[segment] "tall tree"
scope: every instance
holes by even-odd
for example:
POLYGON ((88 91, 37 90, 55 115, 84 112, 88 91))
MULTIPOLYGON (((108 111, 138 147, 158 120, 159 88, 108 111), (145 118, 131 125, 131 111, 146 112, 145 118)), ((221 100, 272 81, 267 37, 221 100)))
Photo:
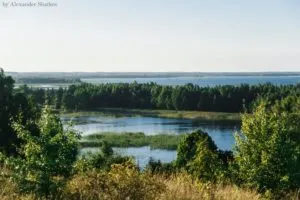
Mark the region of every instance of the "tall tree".
POLYGON ((11 118, 15 115, 12 111, 13 107, 13 96, 14 80, 10 77, 5 76, 4 72, 1 68, 0 71, 0 151, 5 151, 3 152, 10 153, 14 151, 14 149, 13 144, 16 142, 17 138, 16 134, 14 134, 14 132, 11 126, 11 118))
POLYGON ((242 125, 241 134, 236 136, 237 143, 236 156, 235 156, 239 171, 239 176, 243 182, 252 187, 257 188, 260 192, 274 194, 291 189, 300 188, 300 142, 299 138, 300 132, 300 112, 299 108, 300 102, 300 98, 296 96, 297 97, 289 97, 281 101, 278 101, 275 105, 270 107, 266 102, 262 102, 256 109, 253 115, 244 115, 242 118, 242 125))

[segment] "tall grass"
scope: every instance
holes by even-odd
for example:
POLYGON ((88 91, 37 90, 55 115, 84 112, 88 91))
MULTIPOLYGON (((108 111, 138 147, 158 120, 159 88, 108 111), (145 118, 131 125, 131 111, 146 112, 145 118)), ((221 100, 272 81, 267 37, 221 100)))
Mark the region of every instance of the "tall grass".
MULTIPOLYGON (((170 175, 156 174, 151 174, 147 172, 139 172, 133 164, 128 163, 113 165, 110 171, 90 170, 80 173, 74 174, 74 176, 67 181, 65 186, 60 189, 55 196, 48 197, 48 199, 67 200, 95 200, 99 199, 104 200, 186 200, 253 200, 263 199, 256 191, 245 188, 241 188, 231 184, 226 185, 218 184, 212 184, 204 183, 194 179, 189 175, 183 172, 174 173, 170 175)), ((44 199, 34 194, 22 194, 18 192, 18 189, 11 180, 9 176, 9 172, 1 169, 0 180, 0 200, 7 200, 16 199, 25 200, 44 199)), ((297 192, 287 194, 285 199, 290 200, 298 200, 297 192)))
POLYGON ((81 141, 81 146, 84 147, 97 147, 101 146, 102 142, 104 141, 109 145, 113 147, 136 147, 149 146, 154 149, 161 149, 176 150, 179 143, 184 135, 172 135, 168 134, 150 135, 144 135, 146 134, 140 132, 134 133, 127 133, 129 132, 121 133, 107 132, 105 133, 104 133, 89 135, 83 138, 83 141, 81 141))
POLYGON ((166 186, 166 192, 162 193, 159 199, 164 200, 196 200, 203 199, 212 200, 210 199, 217 200, 256 200, 260 198, 259 194, 254 191, 247 189, 239 188, 233 185, 226 185, 206 184, 193 179, 191 176, 185 173, 177 173, 179 174, 174 174, 167 178, 161 176, 157 176, 157 179, 163 182, 166 186))
POLYGON ((114 108, 113 108, 103 108, 91 111, 73 112, 66 112, 62 115, 72 117, 86 116, 85 115, 89 116, 106 115, 113 115, 121 117, 122 116, 138 116, 136 115, 143 116, 156 117, 173 118, 177 118, 197 120, 212 121, 233 121, 235 122, 240 121, 240 113, 235 113, 215 112, 193 111, 181 111, 171 110, 137 109, 114 108))
MULTIPOLYGON (((77 174, 67 181, 66 186, 62 188, 54 197, 47 197, 54 199, 62 199, 79 200, 77 199, 92 200, 100 199, 107 200, 123 200, 127 199, 134 200, 195 200, 201 199, 232 200, 254 200, 259 199, 260 196, 255 192, 247 189, 243 189, 230 185, 208 185, 194 180, 188 175, 184 173, 175 174, 171 176, 153 175, 146 172, 140 172, 130 164, 114 165, 109 172, 91 170, 84 173, 77 174)), ((18 193, 18 190, 8 177, 4 179, 0 179, 0 200, 22 199, 25 200, 42 199, 34 194, 22 194, 18 193)))

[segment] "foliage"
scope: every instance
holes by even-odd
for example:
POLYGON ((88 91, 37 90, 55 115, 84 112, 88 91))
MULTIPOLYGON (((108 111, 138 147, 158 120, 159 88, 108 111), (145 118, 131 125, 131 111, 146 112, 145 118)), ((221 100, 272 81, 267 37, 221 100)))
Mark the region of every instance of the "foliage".
POLYGON ((187 168, 190 173, 195 177, 196 177, 205 182, 214 182, 218 180, 216 179, 222 179, 223 164, 221 159, 219 159, 217 152, 209 148, 209 144, 206 139, 202 141, 198 141, 196 144, 196 151, 195 155, 193 159, 187 163, 187 168))
POLYGON ((204 182, 210 182, 225 181, 229 178, 230 174, 229 169, 229 163, 233 160, 233 156, 231 152, 218 150, 211 137, 206 133, 199 130, 188 135, 183 139, 178 147, 177 154, 177 158, 176 163, 177 167, 186 169, 190 174, 204 182))
POLYGON ((61 185, 66 177, 70 175, 73 163, 76 160, 79 135, 75 132, 71 130, 64 130, 59 118, 47 105, 43 110, 41 118, 36 122, 30 122, 37 125, 39 131, 39 135, 31 135, 29 131, 25 129, 23 125, 15 122, 14 127, 19 137, 25 141, 24 145, 21 150, 22 158, 8 158, 7 163, 13 172, 13 179, 18 185, 21 192, 33 192, 37 194, 46 195, 53 194, 61 185))
POLYGON ((131 199, 141 200, 145 199, 157 199, 162 192, 163 192, 165 188, 163 184, 155 179, 151 175, 144 173, 140 173, 135 166, 135 165, 130 162, 125 162, 127 163, 113 165, 111 169, 108 173, 102 172, 90 171, 83 175, 77 175, 68 183, 65 196, 66 196, 70 199, 116 199, 120 200, 131 199))
POLYGON ((39 116, 39 110, 34 104, 31 98, 26 98, 25 94, 21 91, 14 91, 14 83, 13 79, 9 76, 5 76, 3 70, 0 69, 0 130, 0 151, 10 155, 17 154, 17 148, 19 148, 22 142, 22 141, 17 135, 12 126, 12 121, 19 119, 20 123, 25 126, 24 128, 28 130, 33 134, 37 133, 36 132, 36 126, 26 126, 27 122, 33 120, 37 119, 39 116), (20 111, 22 114, 21 118, 19 115, 20 111))
POLYGON ((37 102, 44 104, 43 96, 47 93, 51 102, 59 102, 65 109, 72 110, 93 110, 101 108, 129 108, 152 109, 187 110, 215 111, 218 112, 239 112, 250 111, 257 100, 261 98, 268 99, 273 102, 277 100, 292 94, 300 94, 300 84, 296 85, 278 85, 266 84, 252 85, 242 84, 237 86, 227 85, 211 87, 201 87, 197 85, 189 84, 181 86, 165 86, 152 83, 139 84, 135 83, 111 83, 95 85, 84 83, 76 85, 72 85, 67 89, 63 89, 63 95, 57 90, 31 89, 28 94, 32 95, 37 102))
POLYGON ((201 142, 206 141, 207 145, 207 149, 208 148, 213 151, 217 151, 217 147, 208 134, 200 130, 198 130, 188 135, 187 135, 181 140, 177 150, 177 156, 176 165, 179 167, 183 167, 187 166, 190 161, 193 160, 196 154, 197 150, 197 143, 201 142))
POLYGON ((299 122, 300 120, 300 100, 299 96, 294 96, 279 101, 273 106, 263 102, 257 107, 253 115, 243 115, 242 120, 242 128, 241 133, 236 136, 237 145, 235 158, 238 169, 240 181, 252 187, 256 188, 261 192, 272 198, 272 194, 280 195, 280 193, 295 189, 300 187, 300 138, 299 140, 300 126, 299 122))
POLYGON ((177 169, 174 162, 170 163, 163 163, 159 160, 157 161, 150 157, 150 159, 147 165, 146 166, 145 171, 150 172, 152 174, 160 174, 169 175, 177 171, 177 169))
POLYGON ((111 146, 106 143, 107 142, 102 142, 101 146, 99 147, 100 151, 96 153, 92 153, 90 152, 78 158, 74 166, 73 170, 73 174, 80 173, 90 170, 97 169, 106 170, 110 170, 112 165, 115 164, 120 164, 133 160, 129 157, 122 156, 116 155, 114 155, 111 146))

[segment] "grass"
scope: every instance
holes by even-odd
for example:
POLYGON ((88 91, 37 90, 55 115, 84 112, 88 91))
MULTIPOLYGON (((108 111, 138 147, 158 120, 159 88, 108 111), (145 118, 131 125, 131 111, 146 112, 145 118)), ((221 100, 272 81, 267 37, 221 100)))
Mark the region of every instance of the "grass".
POLYGON ((239 188, 233 185, 205 184, 191 178, 191 176, 184 173, 176 173, 167 178, 160 176, 156 175, 156 179, 163 182, 166 187, 166 192, 162 193, 159 199, 162 200, 197 200, 204 199, 227 200, 256 200, 260 199, 260 195, 255 191, 244 188, 239 188))
POLYGON ((90 112, 86 111, 72 112, 67 112, 63 113, 63 115, 71 117, 77 117, 85 115, 106 115, 108 114, 120 116, 134 116, 138 115, 143 116, 157 117, 168 118, 172 118, 189 119, 193 120, 214 121, 240 121, 240 113, 233 113, 215 112, 193 111, 187 111, 165 110, 159 110, 139 109, 135 109, 115 108, 102 108, 90 112))
POLYGON ((134 133, 129 133, 127 132, 123 133, 105 132, 107 133, 94 134, 86 136, 85 136, 81 142, 81 146, 84 147, 97 147, 101 146, 101 142, 106 141, 110 146, 115 147, 136 147, 149 146, 153 149, 159 149, 176 150, 179 143, 184 135, 171 135, 167 134, 151 135, 144 135, 146 134, 140 132, 134 133))
POLYGON ((256 200, 260 199, 260 195, 254 191, 243 188, 239 188, 233 185, 208 185, 194 180, 188 175, 184 173, 173 174, 173 175, 167 177, 162 175, 153 175, 142 172, 138 172, 133 169, 116 166, 108 172, 87 171, 86 173, 76 175, 67 181, 66 186, 61 188, 55 195, 47 198, 43 198, 33 193, 23 194, 18 192, 18 187, 13 183, 9 177, 5 178, 0 176, 0 200, 20 199, 23 200, 46 199, 55 199, 59 200, 68 199, 85 199, 90 200, 97 199, 112 200, 110 199, 121 200, 125 199, 158 200, 196 200, 205 199, 209 200, 213 199, 220 200, 256 200))

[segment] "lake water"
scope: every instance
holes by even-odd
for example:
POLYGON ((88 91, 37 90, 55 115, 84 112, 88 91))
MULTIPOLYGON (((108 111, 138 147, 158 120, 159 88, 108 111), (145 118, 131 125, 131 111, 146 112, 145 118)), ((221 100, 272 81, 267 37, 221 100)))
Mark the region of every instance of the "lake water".
MULTIPOLYGON (((99 115, 97 116, 82 116, 74 118, 62 117, 63 122, 71 120, 74 122, 74 128, 82 133, 82 135, 105 132, 142 132, 148 135, 159 134, 163 133, 170 134, 182 134, 191 132, 198 129, 201 129, 209 134, 220 149, 225 150, 232 150, 234 143, 234 132, 238 131, 240 128, 238 123, 226 123, 216 122, 216 123, 204 121, 194 121, 186 119, 176 119, 160 118, 140 116, 130 116, 118 117, 106 115, 99 115)), ((139 164, 141 168, 146 165, 151 157, 157 160, 161 160, 163 162, 170 162, 176 158, 176 151, 161 150, 157 149, 153 150, 148 147, 139 147, 137 148, 114 148, 115 152, 124 155, 133 156, 139 164)), ((85 152, 89 150, 95 151, 98 148, 87 148, 81 151, 85 152)))
MULTIPOLYGON (((113 148, 114 153, 125 156, 129 156, 134 157, 135 160, 138 165, 141 169, 144 169, 150 160, 150 158, 152 158, 156 160, 160 160, 163 163, 169 163, 176 159, 177 153, 176 155, 176 151, 171 150, 155 149, 151 149, 150 147, 146 146, 144 147, 139 147, 119 148, 113 148)), ((101 151, 98 149, 100 148, 91 147, 93 148, 89 147, 88 148, 84 148, 80 150, 80 155, 83 155, 89 152, 93 153, 101 151)))
POLYGON ((182 85, 190 83, 201 86, 208 86, 212 87, 218 85, 238 85, 244 83, 250 84, 250 85, 266 83, 268 82, 273 84, 280 85, 295 84, 300 83, 300 76, 204 76, 202 77, 172 77, 168 78, 164 77, 160 78, 90 78, 80 79, 84 82, 96 84, 109 83, 132 83, 135 81, 138 83, 145 83, 154 82, 161 85, 182 85))
MULTIPOLYGON (((148 78, 81 78, 81 81, 94 84, 117 83, 132 83, 135 81, 138 83, 147 83, 154 82, 161 85, 169 85, 173 86, 178 85, 184 85, 190 83, 201 86, 208 86, 212 87, 218 85, 238 85, 244 83, 252 85, 257 84, 267 83, 267 82, 278 85, 296 84, 300 83, 300 76, 274 76, 223 76, 214 76, 192 77, 170 77, 148 78)), ((37 88, 42 88, 46 89, 48 88, 59 89, 60 87, 65 88, 72 84, 65 83, 67 84, 54 83, 56 84, 44 84, 26 84, 30 87, 37 88)), ((17 88, 24 84, 16 84, 15 87, 17 88)))

